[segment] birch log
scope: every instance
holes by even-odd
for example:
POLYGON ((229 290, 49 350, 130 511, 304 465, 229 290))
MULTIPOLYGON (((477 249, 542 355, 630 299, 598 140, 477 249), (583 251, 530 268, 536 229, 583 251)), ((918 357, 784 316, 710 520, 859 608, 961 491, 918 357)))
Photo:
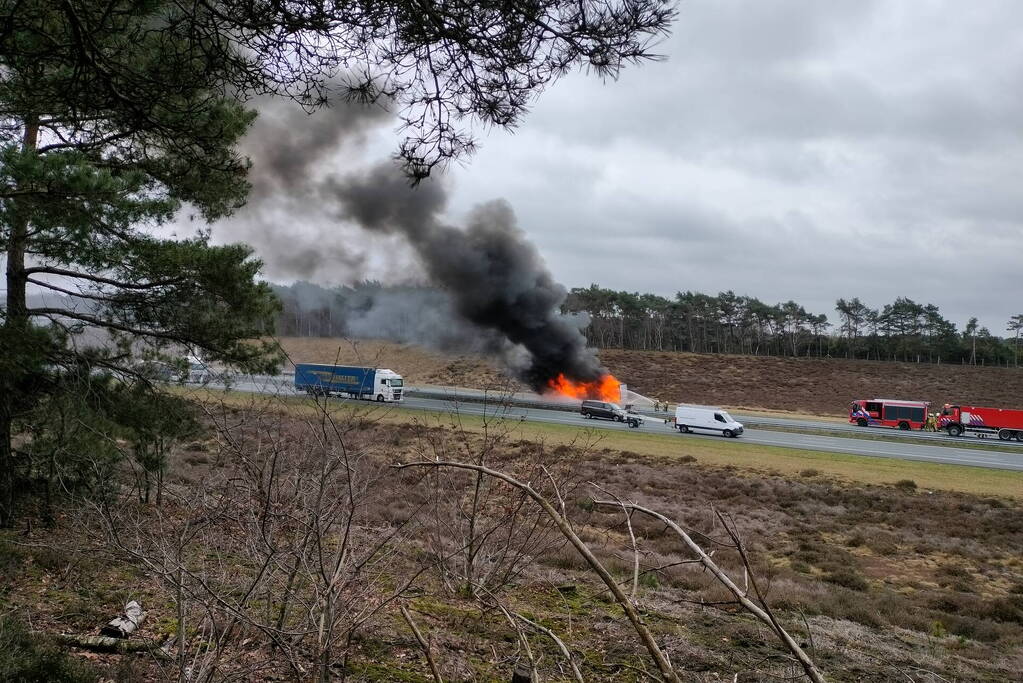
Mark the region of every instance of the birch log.
POLYGON ((158 642, 146 639, 130 641, 120 638, 101 636, 85 636, 69 634, 58 634, 53 636, 61 643, 72 647, 100 652, 120 654, 141 653, 149 653, 160 659, 169 659, 168 655, 158 642))
POLYGON ((145 616, 141 606, 137 601, 131 601, 125 605, 124 613, 109 622, 107 625, 103 626, 100 632, 101 636, 124 639, 127 638, 139 628, 145 616))

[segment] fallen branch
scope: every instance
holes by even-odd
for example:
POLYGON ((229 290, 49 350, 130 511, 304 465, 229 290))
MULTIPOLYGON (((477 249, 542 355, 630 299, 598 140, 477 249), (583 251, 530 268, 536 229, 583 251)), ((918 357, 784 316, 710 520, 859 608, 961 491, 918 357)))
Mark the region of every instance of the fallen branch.
POLYGON ((438 683, 443 683, 443 680, 439 672, 434 660, 429 642, 424 637, 415 623, 407 609, 404 605, 400 605, 400 611, 402 615, 425 654, 428 663, 435 681, 438 683))
POLYGON ((106 636, 84 636, 69 634, 58 634, 54 636, 60 643, 69 646, 94 651, 120 654, 143 653, 151 654, 160 659, 170 659, 169 655, 158 642, 146 639, 136 640, 128 640, 121 638, 106 636))
POLYGON ((576 665, 570 652, 564 642, 551 630, 535 622, 516 612, 512 612, 513 616, 538 631, 546 635, 554 641, 567 661, 572 670, 573 676, 579 683, 585 683, 581 673, 576 665))

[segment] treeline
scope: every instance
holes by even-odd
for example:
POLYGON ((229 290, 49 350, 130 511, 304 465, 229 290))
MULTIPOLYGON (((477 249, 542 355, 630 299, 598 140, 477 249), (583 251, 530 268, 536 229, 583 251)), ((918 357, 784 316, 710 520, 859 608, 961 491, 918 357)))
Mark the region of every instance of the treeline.
MULTIPOLYGON (((938 307, 901 297, 879 308, 871 308, 858 299, 839 299, 832 314, 810 312, 794 301, 773 304, 729 291, 713 295, 690 291, 677 293, 674 298, 609 289, 593 286, 572 289, 561 308, 564 314, 588 314, 590 322, 583 331, 592 347, 784 356, 810 356, 939 363, 1014 366, 1020 362, 1023 314, 1013 316, 1006 324, 1010 336, 996 336, 974 318, 961 330, 940 314, 938 307)), ((301 281, 291 286, 273 286, 283 306, 277 317, 277 333, 283 336, 335 336, 376 337, 453 349, 472 342, 475 333, 455 315, 444 292, 426 287, 388 287, 371 281, 348 287, 325 288, 301 281)))
POLYGON ((591 322, 584 331, 593 346, 604 348, 795 356, 821 356, 942 363, 964 363, 982 365, 1018 365, 1023 314, 1013 316, 1005 325, 1013 335, 1004 338, 993 334, 973 317, 962 331, 941 315, 937 305, 920 304, 903 296, 875 310, 856 298, 836 301, 835 317, 811 312, 793 301, 768 305, 755 297, 743 296, 728 290, 715 296, 697 292, 678 292, 674 298, 606 289, 595 285, 572 289, 562 308, 564 313, 587 313, 591 322))

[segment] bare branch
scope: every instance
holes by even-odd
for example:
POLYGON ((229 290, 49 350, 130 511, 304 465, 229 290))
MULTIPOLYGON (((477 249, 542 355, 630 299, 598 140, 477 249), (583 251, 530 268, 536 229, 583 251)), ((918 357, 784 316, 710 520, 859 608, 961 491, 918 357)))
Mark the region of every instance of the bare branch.
POLYGON ((404 605, 400 605, 400 611, 404 619, 409 626, 418 642, 423 650, 431 670, 434 680, 438 683, 443 683, 443 680, 439 672, 433 657, 430 644, 424 637, 415 623, 407 609, 404 605))
MULTIPOLYGON (((744 591, 737 586, 732 580, 690 536, 675 522, 661 513, 629 502, 627 508, 641 512, 661 521, 671 528, 698 557, 702 565, 712 573, 735 597, 744 608, 770 627, 799 662, 807 676, 815 683, 824 683, 824 677, 810 658, 781 625, 766 611, 747 597, 744 591)), ((601 501, 595 500, 594 504, 598 506, 621 507, 621 501, 601 501)))
POLYGON ((476 471, 501 480, 519 489, 536 502, 551 518, 559 529, 563 533, 605 584, 625 612, 644 645, 657 665, 663 678, 668 681, 681 681, 670 664, 633 604, 623 592, 617 582, 567 522, 548 501, 531 487, 504 473, 479 465, 447 461, 406 463, 394 465, 394 469, 419 468, 452 468, 476 471))
POLYGON ((535 622, 516 612, 512 612, 513 616, 529 625, 533 628, 546 635, 553 640, 569 664, 572 670, 573 676, 579 683, 584 683, 584 680, 570 652, 564 642, 551 630, 535 622))

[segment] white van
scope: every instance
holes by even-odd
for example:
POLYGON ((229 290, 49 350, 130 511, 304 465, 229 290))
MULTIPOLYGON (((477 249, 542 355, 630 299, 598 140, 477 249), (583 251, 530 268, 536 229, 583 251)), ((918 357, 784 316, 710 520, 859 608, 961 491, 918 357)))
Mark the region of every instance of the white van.
POLYGON ((682 433, 688 433, 692 430, 697 429, 721 432, 724 437, 736 437, 743 433, 744 429, 742 424, 734 420, 727 412, 720 408, 707 406, 685 405, 679 405, 676 409, 674 421, 675 427, 682 433))

